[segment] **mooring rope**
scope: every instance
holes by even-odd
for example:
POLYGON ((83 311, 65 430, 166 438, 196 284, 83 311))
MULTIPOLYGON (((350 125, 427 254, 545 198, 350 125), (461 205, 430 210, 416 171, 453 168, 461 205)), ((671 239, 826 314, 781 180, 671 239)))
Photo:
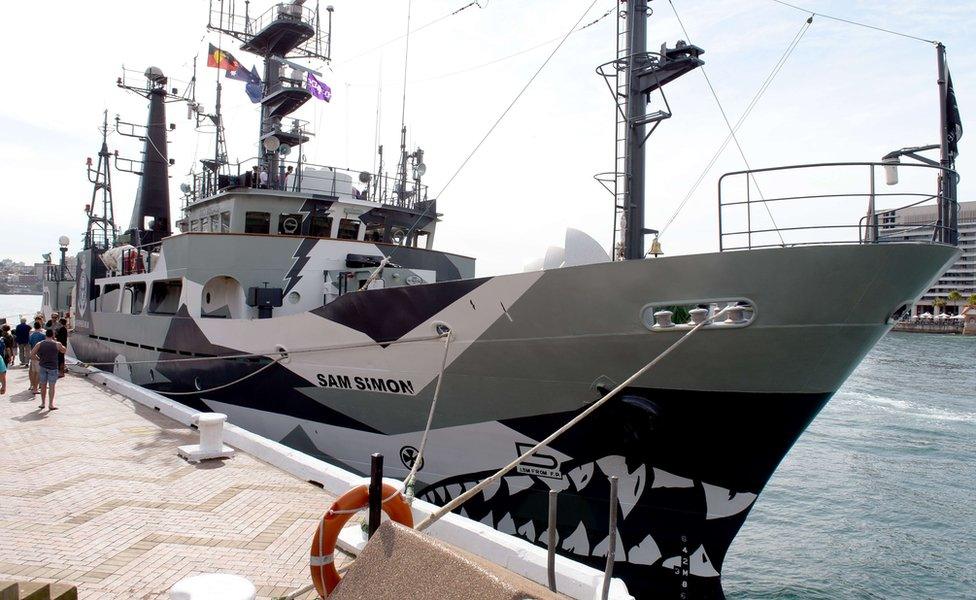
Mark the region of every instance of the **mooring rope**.
MULTIPOLYGON (((179 392, 174 391, 152 390, 157 393, 168 396, 190 396, 210 393, 233 386, 254 376, 289 358, 291 354, 331 351, 347 349, 437 340, 446 337, 445 352, 437 382, 434 399, 428 421, 429 428, 444 371, 446 367, 447 350, 451 337, 451 332, 442 334, 412 338, 406 338, 389 342, 378 342, 327 346, 294 350, 283 349, 262 353, 247 353, 209 357, 193 357, 181 359, 164 359, 153 361, 149 360, 120 363, 112 362, 79 362, 78 365, 83 368, 94 368, 94 365, 118 365, 151 364, 247 358, 270 358, 270 362, 247 374, 234 380, 208 389, 179 392)), ((426 430, 423 438, 426 440, 426 430)))
POLYGON ((699 330, 707 324, 724 315, 732 307, 728 306, 697 324, 659 354, 652 360, 582 412, 510 463, 442 507, 430 515, 415 527, 417 531, 422 531, 490 485, 495 482, 518 465, 549 444, 613 398, 621 391, 650 370, 699 330))

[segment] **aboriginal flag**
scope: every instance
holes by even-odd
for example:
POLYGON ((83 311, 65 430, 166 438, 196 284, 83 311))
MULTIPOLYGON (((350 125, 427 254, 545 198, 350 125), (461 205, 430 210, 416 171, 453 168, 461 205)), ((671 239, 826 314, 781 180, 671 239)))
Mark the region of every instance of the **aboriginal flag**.
POLYGON ((207 67, 214 67, 230 71, 238 71, 241 67, 240 62, 229 53, 218 48, 209 43, 209 50, 207 62, 207 67))
POLYGON ((947 70, 946 116, 946 135, 950 153, 954 156, 958 155, 958 141, 962 137, 963 129, 960 115, 951 77, 947 70))

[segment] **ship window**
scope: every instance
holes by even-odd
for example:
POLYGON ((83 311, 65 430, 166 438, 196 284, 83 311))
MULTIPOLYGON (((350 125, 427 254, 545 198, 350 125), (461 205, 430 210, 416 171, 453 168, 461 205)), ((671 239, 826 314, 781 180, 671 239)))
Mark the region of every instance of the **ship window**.
POLYGON ((279 224, 278 233, 286 235, 300 235, 301 233, 302 214, 298 213, 283 213, 279 215, 279 224))
POLYGON ((210 232, 210 220, 206 217, 204 217, 199 220, 200 226, 200 232, 210 232))
POLYGON ((200 225, 198 220, 194 219, 190 221, 190 231, 192 232, 196 232, 200 231, 200 225))
POLYGON ((118 307, 120 291, 120 284, 106 284, 104 287, 103 292, 97 301, 96 310, 103 312, 118 312, 118 307))
POLYGON ((385 225, 381 223, 369 224, 366 227, 366 232, 364 240, 368 242, 384 242, 385 232, 385 225))
POLYGON ((411 242, 412 247, 420 247, 430 249, 430 241, 429 232, 421 230, 416 232, 412 237, 411 242))
POLYGON ((162 314, 175 315, 179 307, 182 288, 182 280, 166 280, 153 282, 152 285, 149 304, 147 312, 157 314, 162 314))
POLYGON ((146 284, 142 282, 126 284, 122 291, 122 312, 128 314, 140 314, 142 311, 146 293, 146 284))
POLYGON ((268 234, 270 231, 270 214, 266 212, 246 212, 245 217, 245 233, 268 234))
POLYGON ((339 224, 338 239, 358 239, 358 234, 360 222, 358 219, 341 219, 339 224))
POLYGON ((332 219, 333 218, 325 216, 312 216, 310 222, 310 228, 309 235, 316 237, 331 237, 332 219))
POLYGON ((230 232, 230 211, 225 211, 220 214, 220 230, 222 233, 226 233, 230 232))
POLYGON ((216 233, 221 232, 220 221, 220 215, 216 214, 210 215, 210 231, 216 233))

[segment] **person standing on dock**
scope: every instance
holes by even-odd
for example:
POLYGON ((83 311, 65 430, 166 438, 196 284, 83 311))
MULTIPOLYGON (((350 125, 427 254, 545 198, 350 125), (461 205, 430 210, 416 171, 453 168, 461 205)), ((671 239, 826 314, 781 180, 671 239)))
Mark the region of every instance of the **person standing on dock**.
POLYGON ((6 364, 4 359, 0 357, 0 395, 6 394, 6 364))
POLYGON ((29 345, 29 337, 31 332, 31 328, 27 323, 27 319, 21 316, 20 323, 16 326, 14 338, 17 345, 20 363, 24 367, 28 367, 28 357, 30 348, 29 345))
POLYGON ((57 342, 63 346, 64 350, 61 351, 58 356, 58 363, 59 377, 65 377, 65 354, 68 344, 68 333, 69 335, 67 319, 62 317, 59 321, 60 327, 55 330, 55 338, 57 342))
POLYGON ((44 340, 35 345, 31 352, 31 357, 39 359, 39 377, 41 400, 40 409, 44 409, 46 403, 49 410, 56 410, 54 403, 56 383, 59 377, 58 362, 59 354, 65 352, 66 348, 54 339, 54 333, 53 329, 46 329, 44 340))
MULTIPOLYGON (((30 365, 29 366, 29 373, 30 389, 33 395, 39 393, 39 359, 29 354, 30 365)), ((45 335, 42 326, 41 320, 35 320, 34 327, 29 337, 29 349, 32 350, 37 344, 45 339, 45 335)))
POLYGON ((10 333, 11 329, 9 325, 4 324, 0 329, 4 345, 3 356, 7 367, 8 366, 12 365, 15 349, 15 341, 13 335, 10 333))

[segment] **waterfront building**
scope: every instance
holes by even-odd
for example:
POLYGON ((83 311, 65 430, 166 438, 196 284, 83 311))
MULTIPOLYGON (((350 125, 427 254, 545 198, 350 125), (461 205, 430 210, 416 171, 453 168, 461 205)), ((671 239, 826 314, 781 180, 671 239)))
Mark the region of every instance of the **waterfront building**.
MULTIPOLYGON (((976 293, 976 201, 959 202, 958 228, 959 232, 959 247, 964 251, 960 257, 915 304, 913 313, 917 315, 927 312, 934 314, 945 312, 949 314, 960 314, 969 296, 976 293), (957 291, 962 295, 962 300, 952 301, 947 298, 952 291, 957 291), (942 307, 937 307, 935 302, 939 298, 947 303, 942 307)), ((879 213, 879 237, 883 240, 907 240, 930 241, 932 236, 932 226, 937 220, 937 206, 927 205, 879 213)))

